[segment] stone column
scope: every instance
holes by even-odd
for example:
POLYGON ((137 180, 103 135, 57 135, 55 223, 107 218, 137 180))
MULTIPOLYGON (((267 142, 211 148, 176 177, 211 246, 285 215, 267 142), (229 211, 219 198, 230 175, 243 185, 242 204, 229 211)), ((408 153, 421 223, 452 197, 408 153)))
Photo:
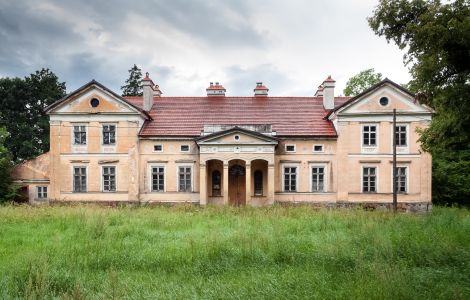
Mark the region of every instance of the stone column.
POLYGON ((246 186, 245 184, 246 192, 246 197, 245 195, 246 201, 246 205, 250 205, 251 203, 251 166, 250 164, 246 164, 245 168, 245 172, 246 186))
POLYGON ((228 173, 229 168, 228 163, 225 163, 224 161, 223 170, 223 187, 222 185, 223 191, 223 201, 224 205, 227 205, 229 202, 229 197, 228 192, 229 192, 228 188, 229 184, 229 171, 228 173))
POLYGON ((268 185, 267 201, 269 204, 273 204, 274 203, 275 187, 275 168, 274 164, 269 164, 268 167, 268 179, 267 177, 268 185))
POLYGON ((206 164, 205 162, 201 162, 200 164, 199 177, 199 181, 200 185, 199 190, 200 201, 200 205, 204 206, 207 205, 207 181, 206 168, 206 164))

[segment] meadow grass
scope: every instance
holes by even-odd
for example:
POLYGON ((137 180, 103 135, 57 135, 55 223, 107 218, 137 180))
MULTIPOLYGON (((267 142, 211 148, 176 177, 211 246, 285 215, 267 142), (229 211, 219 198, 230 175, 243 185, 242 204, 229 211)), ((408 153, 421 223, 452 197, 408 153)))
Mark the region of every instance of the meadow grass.
POLYGON ((433 299, 437 298, 470 299, 470 211, 465 209, 435 207, 430 214, 395 214, 388 212, 353 210, 320 210, 309 207, 229 208, 201 208, 188 206, 147 208, 109 208, 93 206, 53 207, 3 206, 0 210, 0 299, 20 298, 39 299, 57 298, 68 299, 173 299, 198 298, 237 299, 335 298, 344 299, 433 299))

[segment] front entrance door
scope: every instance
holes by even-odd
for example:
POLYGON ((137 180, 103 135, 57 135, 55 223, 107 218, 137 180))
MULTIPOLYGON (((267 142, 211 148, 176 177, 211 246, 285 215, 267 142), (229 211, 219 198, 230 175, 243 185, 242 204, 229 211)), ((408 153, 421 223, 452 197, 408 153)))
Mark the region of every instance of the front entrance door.
POLYGON ((246 204, 246 194, 245 167, 237 164, 229 168, 229 204, 233 206, 240 206, 246 204))

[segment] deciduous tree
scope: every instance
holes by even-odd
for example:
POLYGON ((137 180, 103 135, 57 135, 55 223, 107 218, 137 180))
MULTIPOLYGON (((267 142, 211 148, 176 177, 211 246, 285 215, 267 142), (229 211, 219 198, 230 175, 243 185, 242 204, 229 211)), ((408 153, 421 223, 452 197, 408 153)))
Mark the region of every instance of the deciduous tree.
POLYGON ((349 79, 343 92, 347 96, 354 96, 358 94, 382 80, 382 74, 377 72, 372 68, 370 69, 366 69, 355 75, 349 79))
POLYGON ((470 0, 459 0, 443 3, 437 0, 415 0, 411 1, 401 0, 381 0, 369 20, 369 24, 376 34, 393 42, 406 51, 404 62, 409 66, 413 78, 409 85, 412 89, 422 94, 421 99, 435 109, 436 113, 429 128, 423 131, 421 139, 423 149, 433 154, 433 188, 434 200, 445 203, 458 203, 470 205, 470 65, 470 0))

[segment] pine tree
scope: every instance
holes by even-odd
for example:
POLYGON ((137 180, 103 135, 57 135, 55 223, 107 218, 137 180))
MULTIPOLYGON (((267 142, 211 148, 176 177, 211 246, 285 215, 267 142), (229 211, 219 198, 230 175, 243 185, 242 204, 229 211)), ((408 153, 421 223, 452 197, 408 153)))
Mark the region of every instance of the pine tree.
POLYGON ((122 92, 122 96, 142 96, 143 93, 141 84, 142 78, 142 73, 140 68, 135 64, 134 65, 130 70, 128 70, 129 74, 129 78, 126 80, 125 85, 121 87, 122 92))

